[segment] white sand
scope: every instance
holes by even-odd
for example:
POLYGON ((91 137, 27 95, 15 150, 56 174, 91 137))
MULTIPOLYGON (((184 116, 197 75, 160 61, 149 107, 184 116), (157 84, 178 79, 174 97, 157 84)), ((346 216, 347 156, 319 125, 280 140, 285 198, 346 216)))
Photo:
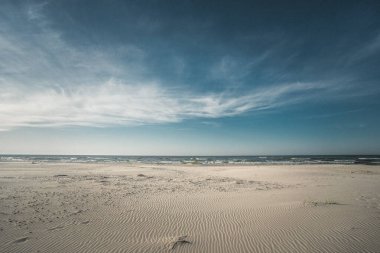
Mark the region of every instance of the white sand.
POLYGON ((0 163, 0 252, 236 252, 380 252, 380 166, 336 165, 258 166, 198 166, 107 164, 60 164, 0 163))

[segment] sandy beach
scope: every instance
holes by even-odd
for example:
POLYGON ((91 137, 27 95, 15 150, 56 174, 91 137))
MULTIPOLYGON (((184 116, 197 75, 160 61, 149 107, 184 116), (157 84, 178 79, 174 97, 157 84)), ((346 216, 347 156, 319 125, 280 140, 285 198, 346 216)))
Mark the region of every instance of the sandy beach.
POLYGON ((352 165, 224 165, 216 166, 133 164, 123 163, 82 164, 78 163, 50 163, 2 162, 0 168, 0 252, 242 252, 380 252, 380 166, 352 165))

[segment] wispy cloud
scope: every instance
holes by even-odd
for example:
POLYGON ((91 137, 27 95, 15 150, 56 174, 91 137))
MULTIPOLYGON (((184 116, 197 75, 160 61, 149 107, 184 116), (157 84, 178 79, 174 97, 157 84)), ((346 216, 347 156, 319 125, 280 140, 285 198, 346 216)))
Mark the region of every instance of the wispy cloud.
MULTIPOLYGON (((144 51, 132 45, 112 49, 112 53, 107 49, 77 48, 64 41, 62 33, 52 29, 42 12, 45 5, 38 5, 19 10, 3 8, 8 14, 0 18, 0 130, 8 130, 19 127, 76 126, 99 126, 152 124, 177 122, 191 118, 216 118, 232 116, 254 111, 273 108, 307 99, 315 92, 327 89, 324 83, 289 83, 243 92, 227 92, 200 94, 188 90, 174 89, 164 85, 158 80, 147 80, 141 77, 145 71, 144 58, 144 51)), ((218 70, 227 75, 232 63, 226 58, 218 70)))
POLYGON ((349 58, 347 62, 349 64, 355 63, 362 60, 378 55, 380 52, 380 32, 378 32, 372 39, 366 42, 356 51, 350 55, 349 54, 349 58))
POLYGON ((218 62, 211 67, 209 75, 209 79, 221 80, 236 84, 237 84, 250 74, 253 70, 253 68, 268 59, 273 52, 272 50, 262 52, 255 57, 251 57, 250 59, 246 60, 238 59, 234 57, 226 55, 221 58, 218 62))
POLYGON ((52 87, 33 88, 9 86, 4 89, 0 96, 0 130, 8 130, 15 127, 30 126, 63 126, 67 125, 88 126, 133 125, 177 122, 190 118, 215 118, 232 116, 256 110, 260 110, 277 107, 285 104, 297 101, 296 93, 318 89, 321 86, 314 84, 303 84, 299 83, 261 90, 244 95, 237 96, 233 94, 209 94, 203 95, 187 93, 182 95, 175 90, 170 90, 158 84, 136 84, 128 84, 115 80, 110 80, 104 84, 91 86, 63 87, 59 89, 52 87))
POLYGON ((123 45, 115 47, 111 49, 97 45, 93 47, 89 46, 78 48, 65 41, 63 33, 52 28, 52 23, 43 15, 43 9, 46 4, 29 5, 24 8, 18 9, 11 7, 5 7, 1 10, 0 25, 0 85, 13 85, 15 84, 33 86, 58 86, 62 85, 69 86, 75 86, 79 84, 95 84, 101 80, 104 81, 112 77, 124 78, 129 80, 133 80, 144 71, 141 61, 144 57, 144 51, 133 45, 123 45))

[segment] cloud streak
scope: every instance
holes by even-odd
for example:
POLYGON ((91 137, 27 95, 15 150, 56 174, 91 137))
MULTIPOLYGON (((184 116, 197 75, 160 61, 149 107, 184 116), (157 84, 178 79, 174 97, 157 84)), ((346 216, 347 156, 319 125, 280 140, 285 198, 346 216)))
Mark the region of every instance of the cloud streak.
POLYGON ((93 126, 100 127, 120 125, 133 125, 167 123, 177 122, 191 118, 218 118, 238 115, 251 111, 273 108, 292 102, 296 102, 299 98, 296 93, 314 90, 321 87, 319 85, 298 83, 285 85, 278 87, 261 90, 244 95, 236 96, 232 94, 218 94, 212 93, 204 95, 185 93, 180 94, 178 90, 169 90, 157 84, 126 84, 116 80, 110 80, 102 85, 90 86, 82 86, 58 89, 45 87, 31 90, 26 87, 9 87, 0 94, 0 130, 7 130, 17 127, 83 126, 93 126))
MULTIPOLYGON (((19 10, 9 7, 2 10, 8 13, 0 19, 0 130, 5 131, 20 127, 87 126, 101 127, 112 126, 171 123, 193 118, 214 118, 229 117, 259 110, 274 108, 307 99, 314 92, 328 89, 323 83, 290 83, 237 93, 227 92, 201 94, 164 85, 158 80, 147 80, 142 77, 146 69, 144 62, 144 52, 133 44, 114 49, 109 54, 109 49, 77 48, 64 41, 62 33, 51 28, 50 23, 41 12, 45 5, 38 5, 19 10), (21 28, 28 26, 27 30, 21 28)), ((225 74, 230 73, 231 66, 225 62, 222 69, 225 74)))

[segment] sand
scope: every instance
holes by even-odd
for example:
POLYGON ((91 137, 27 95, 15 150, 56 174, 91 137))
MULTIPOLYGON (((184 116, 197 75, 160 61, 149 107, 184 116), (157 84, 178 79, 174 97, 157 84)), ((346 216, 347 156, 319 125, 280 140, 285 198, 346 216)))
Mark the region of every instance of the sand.
POLYGON ((252 166, 224 165, 218 166, 129 164, 115 163, 106 164, 42 163, 3 163, 0 167, 0 252, 219 252, 380 252, 380 166, 350 165, 278 165, 252 166))

